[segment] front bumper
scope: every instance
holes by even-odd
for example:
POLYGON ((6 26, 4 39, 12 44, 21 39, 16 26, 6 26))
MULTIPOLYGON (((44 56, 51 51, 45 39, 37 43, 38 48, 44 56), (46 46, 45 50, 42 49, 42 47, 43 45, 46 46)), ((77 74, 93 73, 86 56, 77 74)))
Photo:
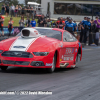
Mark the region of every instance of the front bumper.
POLYGON ((51 68, 52 66, 53 56, 52 55, 44 56, 35 56, 32 58, 25 58, 11 57, 5 57, 0 55, 0 66, 9 66, 22 67, 38 68, 51 68))

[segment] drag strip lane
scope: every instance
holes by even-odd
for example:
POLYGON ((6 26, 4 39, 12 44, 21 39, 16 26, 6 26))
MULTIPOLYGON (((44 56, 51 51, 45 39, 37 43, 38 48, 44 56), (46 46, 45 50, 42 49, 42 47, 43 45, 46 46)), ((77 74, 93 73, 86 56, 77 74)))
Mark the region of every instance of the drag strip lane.
POLYGON ((0 69, 0 90, 15 91, 26 90, 37 91, 41 90, 42 91, 52 91, 52 95, 39 95, 33 96, 35 95, 29 96, 21 96, 17 95, 13 96, 1 96, 0 94, 0 100, 28 100, 26 99, 33 100, 99 100, 100 98, 100 54, 100 49, 94 49, 93 47, 93 49, 89 51, 83 50, 83 55, 81 63, 80 61, 77 68, 73 69, 60 69, 56 70, 53 74, 46 73, 46 71, 42 69, 43 70, 39 69, 23 68, 16 68, 10 67, 6 72, 2 72, 0 69))

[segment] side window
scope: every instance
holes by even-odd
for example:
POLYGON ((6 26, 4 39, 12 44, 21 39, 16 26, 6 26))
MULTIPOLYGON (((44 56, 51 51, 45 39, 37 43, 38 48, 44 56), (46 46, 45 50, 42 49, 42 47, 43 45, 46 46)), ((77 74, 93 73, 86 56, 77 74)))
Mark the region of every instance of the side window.
POLYGON ((64 32, 63 35, 63 41, 66 42, 73 42, 78 40, 72 35, 68 32, 64 32))

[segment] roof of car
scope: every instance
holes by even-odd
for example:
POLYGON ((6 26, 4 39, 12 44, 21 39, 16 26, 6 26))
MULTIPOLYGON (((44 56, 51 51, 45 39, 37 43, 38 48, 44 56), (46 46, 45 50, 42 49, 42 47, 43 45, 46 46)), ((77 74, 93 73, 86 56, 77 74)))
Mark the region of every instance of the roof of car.
POLYGON ((52 29, 54 28, 44 27, 33 27, 36 29, 52 29))

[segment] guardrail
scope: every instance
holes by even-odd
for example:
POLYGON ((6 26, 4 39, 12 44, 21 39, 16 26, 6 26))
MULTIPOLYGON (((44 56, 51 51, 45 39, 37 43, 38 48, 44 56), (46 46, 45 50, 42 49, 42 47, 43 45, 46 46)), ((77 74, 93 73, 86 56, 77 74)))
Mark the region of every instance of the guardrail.
MULTIPOLYGON (((17 35, 20 31, 19 27, 13 27, 12 31, 10 35, 13 36, 17 35)), ((5 27, 3 27, 4 33, 4 34, 6 37, 9 33, 8 27, 3 26, 5 27)))

